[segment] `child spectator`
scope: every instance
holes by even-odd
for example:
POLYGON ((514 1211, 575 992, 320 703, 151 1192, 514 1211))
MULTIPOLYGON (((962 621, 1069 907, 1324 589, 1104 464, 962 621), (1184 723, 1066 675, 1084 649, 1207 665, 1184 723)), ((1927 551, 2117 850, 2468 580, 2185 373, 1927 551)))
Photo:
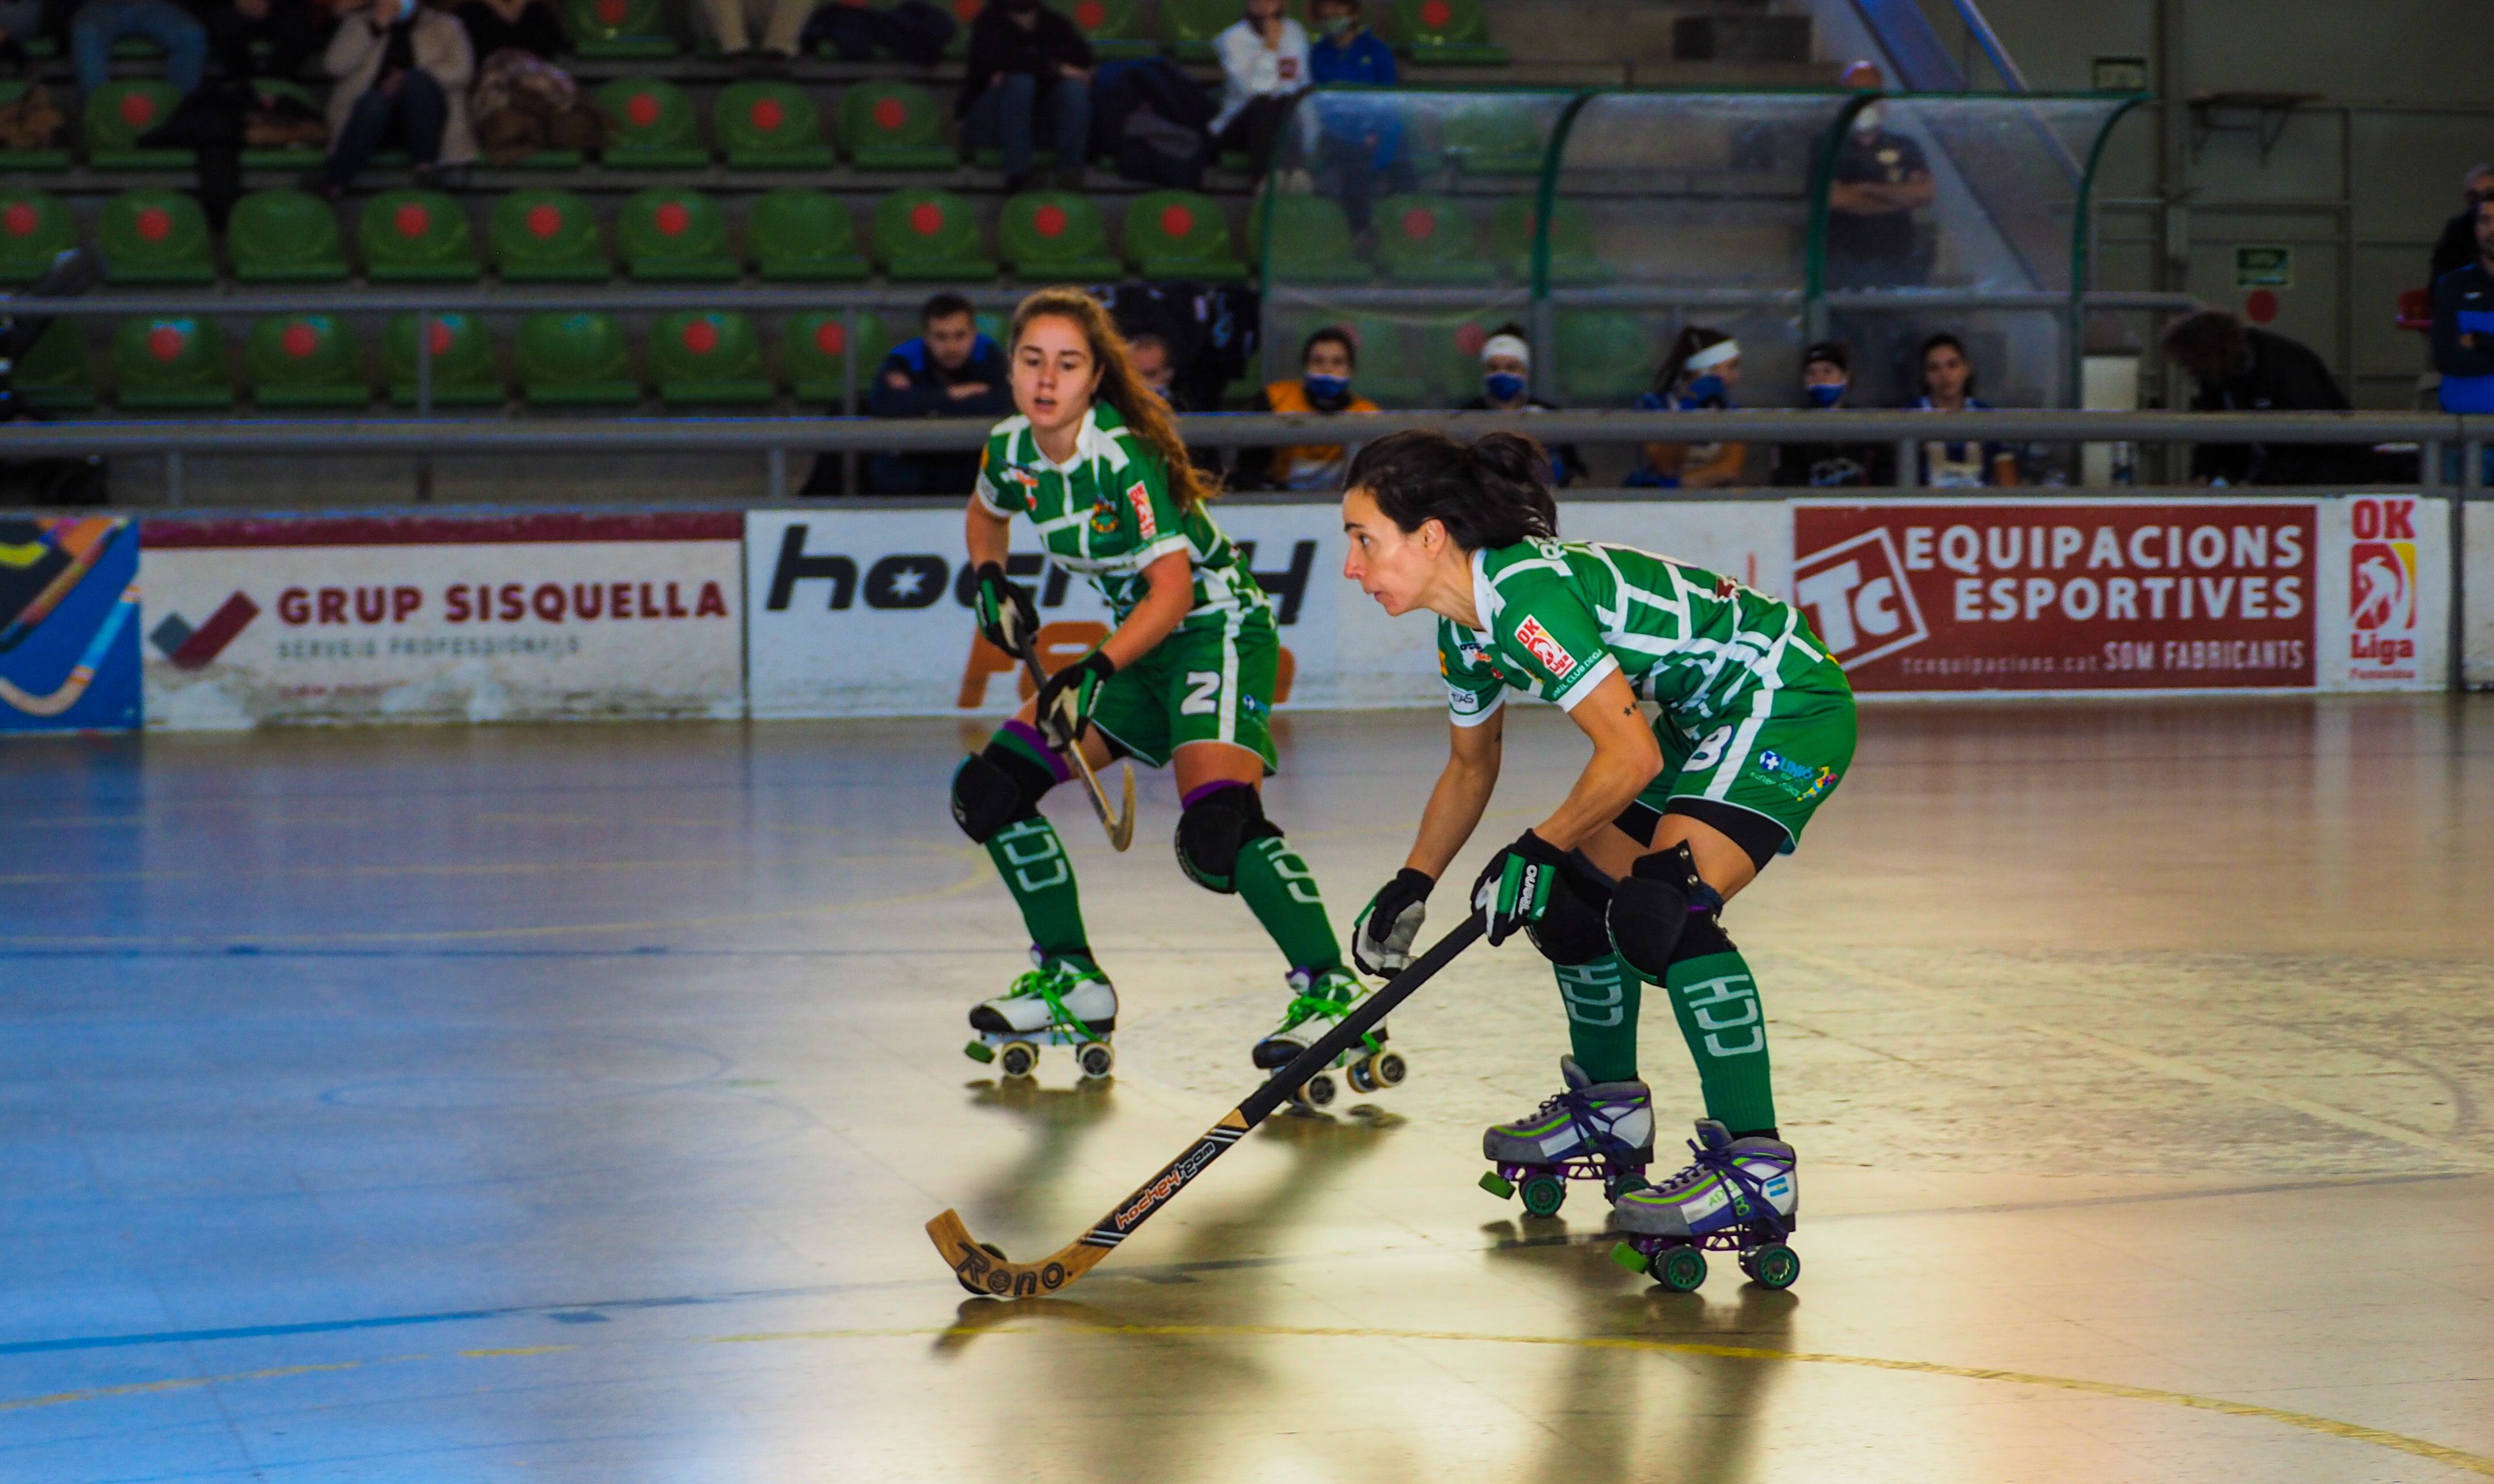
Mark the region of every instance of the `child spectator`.
MULTIPOLYGON (((880 418, 972 417, 992 420, 1012 412, 1009 367, 996 341, 979 331, 972 305, 957 293, 941 292, 927 300, 922 310, 922 335, 890 350, 879 366, 868 401, 868 414, 880 418)), ((961 495, 976 481, 979 454, 969 453, 876 454, 868 469, 868 488, 876 494, 961 495)))
MULTIPOLYGON (((1460 410, 1534 413, 1561 410, 1556 406, 1530 394, 1532 348, 1521 325, 1508 321, 1491 333, 1483 342, 1479 355, 1484 392, 1464 403, 1460 410)), ((1564 444, 1547 445, 1552 458, 1552 483, 1556 488, 1568 486, 1584 476, 1586 467, 1575 445, 1564 444)))
POLYGON ((1055 144, 1057 184, 1065 190, 1082 187, 1091 131, 1089 87, 1094 57, 1088 41, 1069 18, 1036 0, 991 0, 971 23, 964 83, 956 108, 971 145, 1000 149, 1007 192, 1020 192, 1032 182, 1037 136, 1045 123, 1055 144))
MULTIPOLYGON (((1844 488, 1884 486, 1893 483, 1895 462, 1893 446, 1883 441, 1853 443, 1828 442, 1779 444, 1772 481, 1779 487, 1844 488)), ((1850 348, 1840 342, 1818 342, 1807 348, 1803 369, 1803 388, 1809 407, 1822 411, 1842 409, 1850 384, 1850 348)))
MULTIPOLYGON (((1720 410, 1732 408, 1731 394, 1741 376, 1741 347, 1729 333, 1692 324, 1681 330, 1655 379, 1654 388, 1637 399, 1638 409, 1720 410)), ((1625 481, 1629 487, 1719 488, 1740 483, 1747 463, 1746 443, 1687 444, 1650 441, 1640 445, 1640 461, 1625 481)))
POLYGON ((1224 104, 1212 123, 1215 146, 1220 151, 1242 150, 1248 154, 1250 176, 1261 180, 1266 173, 1279 128, 1296 95, 1309 85, 1309 42, 1305 29, 1285 14, 1285 0, 1245 0, 1243 18, 1221 33, 1215 42, 1224 75, 1224 104))
MULTIPOLYGON (((1351 390, 1356 364, 1356 347, 1349 333, 1338 327, 1323 327, 1312 333, 1303 345, 1301 378, 1270 383, 1259 395, 1254 409, 1261 412, 1326 414, 1379 412, 1377 405, 1351 390)), ((1239 458, 1237 487, 1315 491, 1338 491, 1343 473, 1359 447, 1355 445, 1301 445, 1244 450, 1239 458)))
POLYGON ((327 104, 332 151, 305 186, 332 200, 342 197, 349 182, 385 144, 395 141, 410 154, 416 185, 432 185, 441 166, 464 166, 478 153, 468 118, 467 90, 474 69, 467 32, 452 15, 410 0, 372 0, 367 9, 345 15, 325 53, 324 68, 337 81, 327 104))
MULTIPOLYGON (((1933 439, 1920 444, 1920 483, 1935 487, 2014 486, 2020 482, 2015 453, 2000 443, 1933 439)), ((1942 332, 1927 336, 1915 357, 1924 391, 1912 405, 1913 409, 1946 411, 1992 410, 1990 405, 1974 397, 1976 375, 1962 342, 1953 334, 1942 332)))
POLYGON ((166 50, 165 78, 185 97, 197 89, 203 76, 207 52, 207 35, 198 18, 172 0, 83 0, 71 15, 70 34, 78 86, 89 95, 109 83, 112 45, 123 38, 141 38, 155 42, 166 50))

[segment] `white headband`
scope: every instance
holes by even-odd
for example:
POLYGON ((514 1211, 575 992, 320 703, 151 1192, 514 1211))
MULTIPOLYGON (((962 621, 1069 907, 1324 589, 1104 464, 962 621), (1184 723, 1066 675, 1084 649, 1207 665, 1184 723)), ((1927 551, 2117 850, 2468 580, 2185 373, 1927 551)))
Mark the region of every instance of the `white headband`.
POLYGON ((1708 370, 1740 356, 1741 348, 1737 340, 1727 339, 1692 353, 1684 364, 1685 371, 1693 373, 1708 370))
POLYGON ((1529 344, 1520 337, 1510 334, 1491 336, 1483 345, 1480 352, 1483 363, 1495 357, 1509 356, 1525 362, 1529 366, 1531 362, 1531 349, 1529 344))

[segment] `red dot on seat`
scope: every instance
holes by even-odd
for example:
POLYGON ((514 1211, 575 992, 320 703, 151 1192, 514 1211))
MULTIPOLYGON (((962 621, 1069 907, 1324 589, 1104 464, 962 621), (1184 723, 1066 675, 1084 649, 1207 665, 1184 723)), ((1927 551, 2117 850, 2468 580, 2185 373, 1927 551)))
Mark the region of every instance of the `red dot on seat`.
POLYGON ((422 203, 409 202, 398 207, 394 216, 394 227, 403 237, 415 238, 425 235, 430 227, 430 212, 422 203))
POLYGON ((660 233, 670 237, 682 234, 689 227, 690 213, 685 206, 677 202, 668 202, 659 206, 654 213, 654 224, 660 233))
POLYGON ((1438 225, 1434 211, 1425 207, 1415 207, 1407 211, 1401 220, 1402 230, 1407 240, 1425 240, 1434 234, 1438 225))
POLYGON ((836 356, 843 353, 846 342, 845 327, 837 321, 827 321, 817 325, 813 332, 813 341, 817 349, 826 356, 836 356))
POLYGON ((659 102, 654 95, 647 93, 637 93, 629 99, 626 106, 626 117, 633 126, 646 129, 654 125, 658 120, 661 110, 659 102))
POLYGON ((430 325, 428 337, 431 353, 437 356, 446 354, 452 349, 455 337, 449 325, 440 320, 436 320, 430 325))
POLYGON ((2257 324, 2267 324, 2277 318, 2280 308, 2279 296, 2271 289, 2262 288, 2251 291, 2244 300, 2245 318, 2257 324))
POLYGON ((628 0, 597 0, 595 14, 600 22, 610 27, 621 26, 629 15, 628 0))
POLYGON ((719 339, 719 333, 715 323, 708 319, 696 319, 686 324, 682 333, 682 341, 686 349, 696 354, 706 355, 715 349, 719 339))
POLYGON ((561 230, 563 215, 556 205, 541 203, 528 209, 525 219, 526 229, 532 235, 541 239, 553 237, 561 230))
POLYGON ((872 112, 875 127, 888 132, 899 130, 906 123, 907 111, 905 104, 899 99, 887 97, 875 102, 872 112))
POLYGON ((943 228, 945 218, 943 208, 932 202, 923 202, 912 208, 909 217, 910 227, 921 236, 933 236, 943 228))
POLYGON ((146 207, 138 211, 135 219, 135 229, 140 239, 151 242, 161 242, 170 235, 172 227, 171 213, 164 207, 146 207))
POLYGON ((1195 226, 1194 214, 1188 206, 1173 204, 1164 208, 1159 219, 1162 231, 1168 236, 1174 238, 1183 238, 1191 235, 1195 226))
POLYGON ((1453 18, 1452 5, 1446 0, 1425 0, 1418 11, 1423 27, 1433 30, 1441 30, 1449 26, 1453 18))
POLYGON ((778 100, 766 98, 755 102, 749 112, 749 119, 754 128, 766 132, 776 132, 785 121, 785 109, 778 100))
POLYGON ((1050 204, 1040 207, 1034 215, 1033 224, 1035 230, 1044 237, 1054 238, 1061 236, 1067 227, 1068 220, 1066 211, 1060 205, 1050 204))
POLYGON ((1458 327, 1454 335, 1454 341, 1458 349, 1467 356, 1476 356, 1488 338, 1485 330, 1477 324, 1465 324, 1458 327))
POLYGON ((1108 17, 1105 5, 1098 0, 1081 0, 1073 9, 1073 17, 1080 28, 1086 31, 1096 31, 1106 25, 1108 17))
POLYGON ((298 359, 309 358, 319 347, 319 334, 310 324, 297 321, 287 326, 281 337, 281 345, 286 354, 298 359))
POLYGON ((123 94, 118 105, 118 113, 124 123, 134 128, 144 127, 153 120, 156 109, 154 99, 146 93, 135 91, 123 94))
POLYGON ((5 229, 9 235, 22 237, 31 235, 40 224, 40 214, 31 204, 20 201, 11 203, 0 215, 0 229, 5 229))
POLYGON ((146 342, 147 350, 154 357, 162 361, 170 361, 178 357, 186 347, 189 336, 183 328, 172 324, 158 324, 149 331, 146 342))

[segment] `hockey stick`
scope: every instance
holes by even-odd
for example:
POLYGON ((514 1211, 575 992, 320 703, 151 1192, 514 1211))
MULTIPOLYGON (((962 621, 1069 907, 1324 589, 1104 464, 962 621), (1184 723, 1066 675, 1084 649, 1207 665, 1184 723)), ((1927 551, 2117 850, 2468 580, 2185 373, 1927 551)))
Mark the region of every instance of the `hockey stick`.
POLYGON ((1178 1157, 1114 1207, 1088 1232, 1040 1263, 1014 1263, 995 1247, 972 1239, 957 1211, 949 1209, 928 1223, 926 1229, 964 1288, 984 1296, 1019 1298, 1055 1292, 1082 1276, 1222 1154, 1289 1100, 1291 1094, 1355 1044, 1405 1000, 1483 934, 1482 915, 1475 910, 1455 928, 1226 1115, 1178 1157))
MULTIPOLYGON (((1135 789, 1131 765, 1124 767, 1122 810, 1111 814, 1106 792, 1084 755, 1079 742, 1069 739, 1063 748, 1084 782, 1091 802, 1114 850, 1122 853, 1131 846, 1136 819, 1135 789)), ((1048 677, 1040 668, 1033 646, 1026 644, 1019 651, 1019 656, 1035 686, 1044 685, 1048 677)))

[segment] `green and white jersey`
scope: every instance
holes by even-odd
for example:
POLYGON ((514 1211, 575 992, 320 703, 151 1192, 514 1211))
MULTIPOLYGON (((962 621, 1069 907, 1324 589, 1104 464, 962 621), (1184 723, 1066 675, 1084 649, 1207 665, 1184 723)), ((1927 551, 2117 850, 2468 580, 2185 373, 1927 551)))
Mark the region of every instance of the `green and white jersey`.
POLYGON ((1840 668, 1828 659, 1797 609, 1730 579, 1631 547, 1536 538, 1473 556, 1474 597, 1485 629, 1475 632, 1442 618, 1439 627, 1440 654, 1453 724, 1474 727, 1500 710, 1509 687, 1571 710, 1612 672, 1624 673, 1638 698, 1658 703, 1666 721, 1688 736, 1702 735, 1726 715, 1749 716, 1766 693, 1792 688, 1849 690, 1840 668))
POLYGON ((974 496, 982 506, 997 516, 1028 515, 1051 561, 1092 580, 1120 624, 1148 592, 1143 568, 1171 552, 1187 552, 1195 575, 1192 605, 1180 631, 1226 628, 1261 617, 1270 622, 1265 594, 1203 507, 1183 511, 1170 492, 1167 469, 1158 453, 1125 428, 1114 408, 1095 403, 1080 426, 1074 457, 1060 466, 1042 454, 1028 419, 1018 414, 995 425, 983 450, 974 496))

